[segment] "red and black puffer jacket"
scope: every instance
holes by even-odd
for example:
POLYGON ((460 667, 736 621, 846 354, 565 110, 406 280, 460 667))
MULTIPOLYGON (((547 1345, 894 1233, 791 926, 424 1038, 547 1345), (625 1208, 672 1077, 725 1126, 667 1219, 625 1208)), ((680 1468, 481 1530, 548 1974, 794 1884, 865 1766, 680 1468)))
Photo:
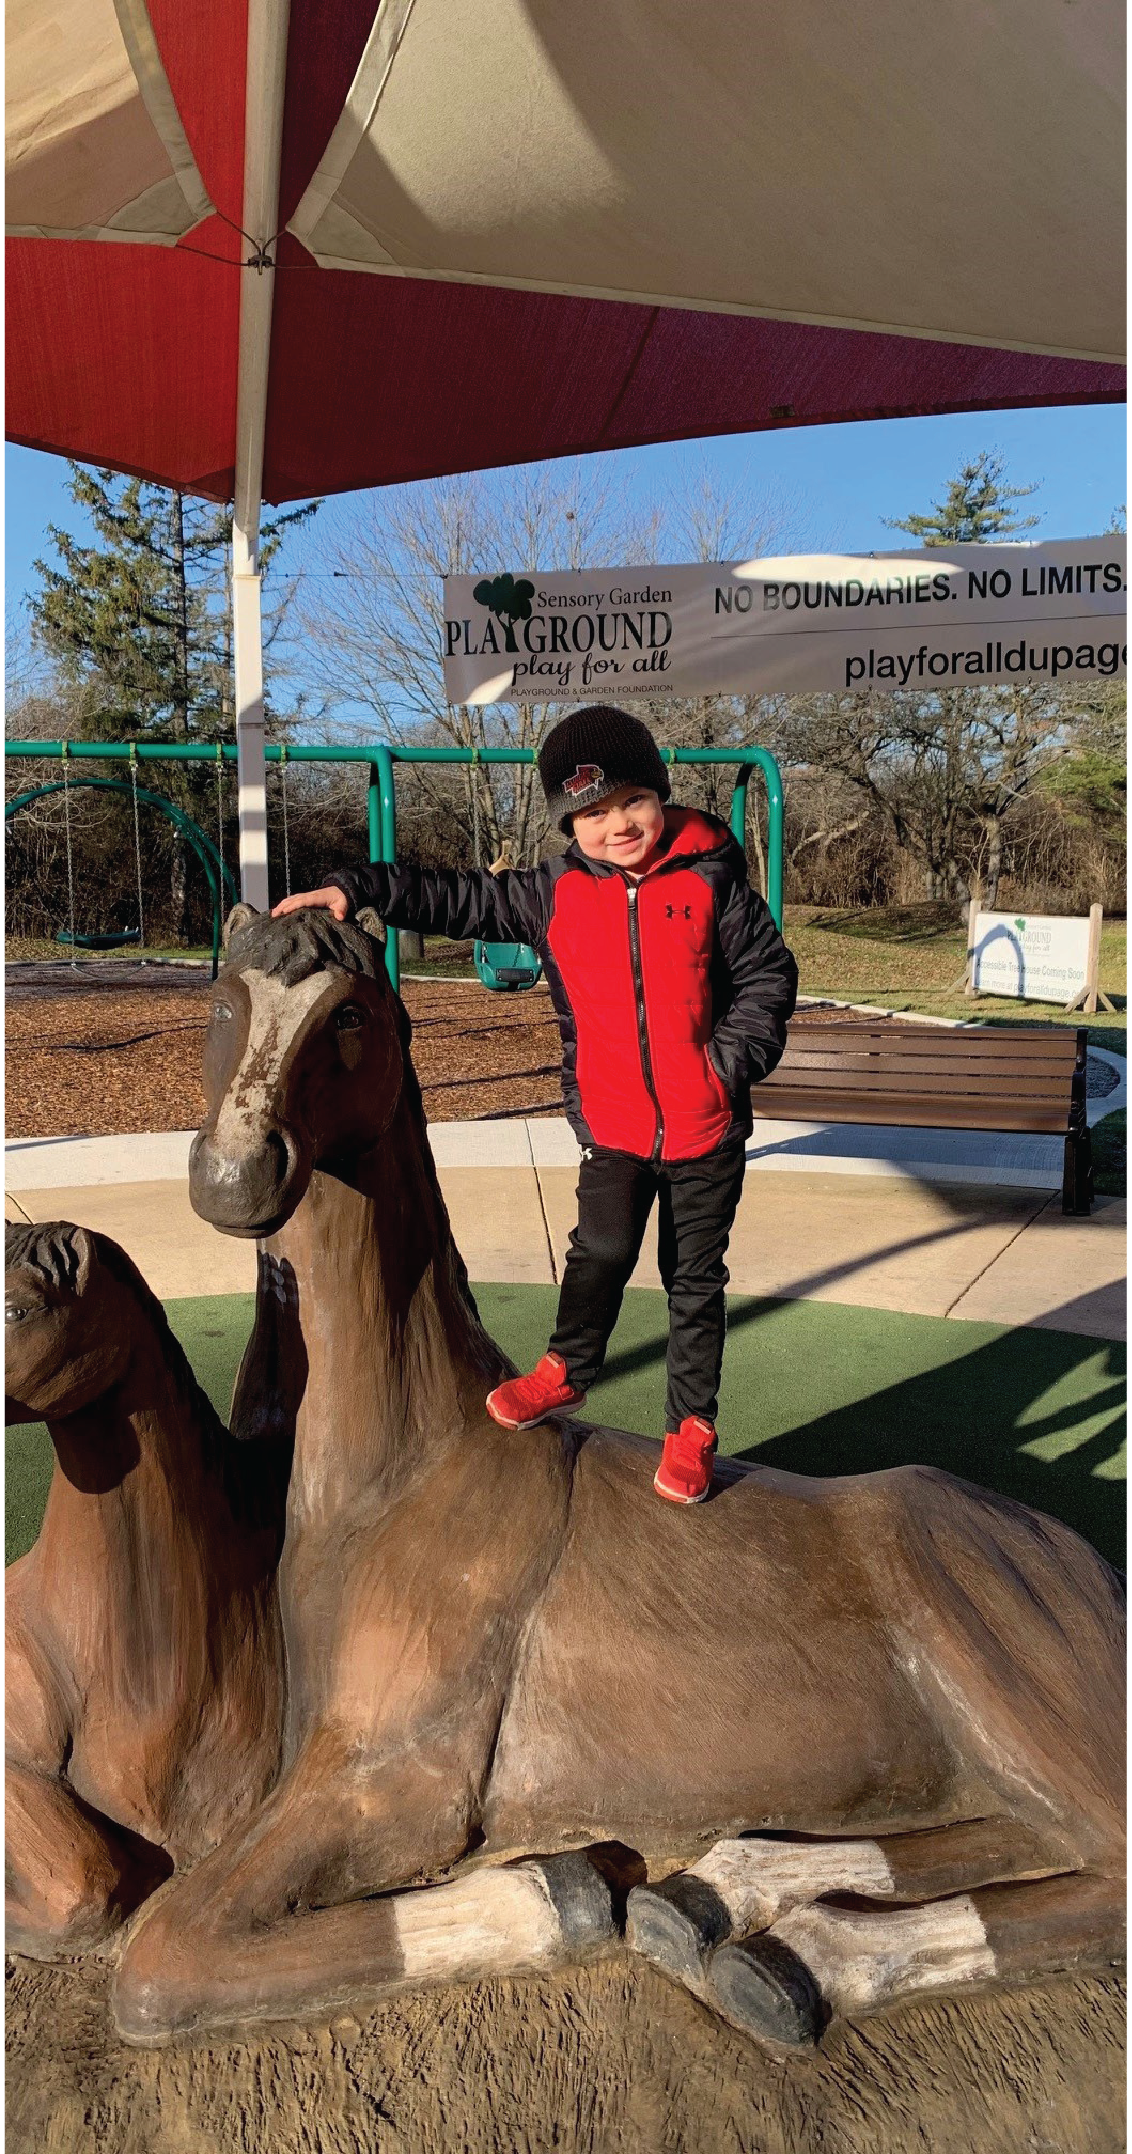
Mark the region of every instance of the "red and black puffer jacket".
POLYGON ((732 1131, 751 1128, 749 1089, 775 1067, 781 1056, 797 992, 797 968, 763 900, 750 889, 743 852, 721 820, 695 811, 666 807, 664 835, 645 873, 634 883, 618 867, 588 860, 576 845, 530 872, 437 871, 378 865, 330 875, 356 909, 370 903, 390 925, 450 936, 528 943, 542 960, 563 1037, 563 1090, 568 1119, 581 1142, 661 1162, 699 1158, 714 1150, 732 1131))

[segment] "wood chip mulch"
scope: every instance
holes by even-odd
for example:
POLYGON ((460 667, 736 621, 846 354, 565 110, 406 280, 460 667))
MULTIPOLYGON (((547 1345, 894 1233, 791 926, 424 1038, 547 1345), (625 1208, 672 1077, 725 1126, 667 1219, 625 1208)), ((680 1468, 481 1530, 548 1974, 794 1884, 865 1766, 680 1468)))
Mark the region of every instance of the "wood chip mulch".
MULTIPOLYGON (((192 1129, 205 1115, 201 1062, 210 982, 199 973, 189 980, 134 987, 75 984, 73 974, 59 994, 26 991, 30 983, 16 982, 6 1001, 6 1125, 9 1138, 192 1129)), ((545 987, 508 998, 462 984, 405 982, 404 998, 414 1026, 413 1055, 430 1120, 505 1118, 560 1109, 558 1028, 545 987)))
MULTIPOLYGON (((6 1007, 6 1125, 8 1138, 129 1133, 196 1128, 204 1116, 201 1064, 210 983, 204 969, 90 963, 75 969, 65 965, 13 965, 8 968, 6 1007)), ((545 984, 516 995, 489 994, 474 983, 404 981, 403 996, 413 1022, 413 1055, 430 1121, 507 1118, 561 1112, 559 1031, 545 984)), ((853 1014, 815 1006, 811 1016, 827 1022, 853 1014)))

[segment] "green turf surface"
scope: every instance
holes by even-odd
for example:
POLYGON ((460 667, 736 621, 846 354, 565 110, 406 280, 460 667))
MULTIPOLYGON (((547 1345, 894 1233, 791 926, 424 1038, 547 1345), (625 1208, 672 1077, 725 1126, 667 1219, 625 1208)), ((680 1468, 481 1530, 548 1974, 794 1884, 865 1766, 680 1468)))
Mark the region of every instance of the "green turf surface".
MULTIPOLYGON (((1119 1564, 1124 1556, 1123 1348, 1067 1333, 955 1321, 810 1301, 732 1299, 719 1419, 724 1450, 809 1475, 841 1474, 915 1461, 939 1465, 1062 1517, 1119 1564)), ((604 1373, 586 1409, 595 1419, 659 1437, 663 1427, 666 1308, 659 1292, 629 1292, 604 1373)), ((170 1320, 216 1407, 225 1415, 252 1313, 251 1295, 171 1301, 170 1320)), ((6 1561, 24 1552, 37 1532, 52 1465, 47 1431, 36 1425, 7 1431, 6 1561)), ((558 1299, 554 1287, 494 1285, 476 1289, 483 1320, 520 1366, 529 1367, 545 1349, 558 1299)))

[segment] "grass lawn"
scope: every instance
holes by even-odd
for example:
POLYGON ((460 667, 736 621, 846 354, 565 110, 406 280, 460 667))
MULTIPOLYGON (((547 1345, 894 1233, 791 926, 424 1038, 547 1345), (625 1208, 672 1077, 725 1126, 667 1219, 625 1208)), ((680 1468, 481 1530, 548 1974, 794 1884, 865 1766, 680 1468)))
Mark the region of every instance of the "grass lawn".
MULTIPOLYGON (((925 904, 844 911, 802 906, 786 907, 784 933, 799 962, 802 994, 870 1004, 898 1012, 944 1016, 987 1023, 1067 1023, 1087 1025, 1101 1044, 1126 1053, 1125 975, 1126 969, 1126 922, 1120 918, 1103 923, 1101 985, 1117 1006, 1117 1015, 1066 1016, 1060 1007, 991 996, 970 999, 952 985, 965 968, 966 928, 956 905, 925 904)), ((404 960, 405 973, 476 978, 468 945, 426 936, 424 960, 404 960)))
MULTIPOLYGON (((901 907, 837 910, 794 905, 786 907, 784 933, 799 962, 802 994, 871 1004, 894 1011, 944 1016, 989 1023, 1083 1023, 1097 1034, 1098 1043, 1126 1052, 1125 978, 1126 968, 1126 921, 1106 920, 1102 932, 1101 984, 1119 1012, 1067 1018, 1060 1007, 997 997, 970 998, 952 985, 965 969, 966 928, 957 905, 924 904, 901 907)), ((467 945, 426 936, 424 960, 405 960, 406 972, 476 976, 467 945)))
MULTIPOLYGON (((956 906, 924 904, 850 911, 798 906, 786 908, 785 934, 799 962, 802 994, 871 1004, 901 1012, 933 1014, 991 1023, 1086 1023, 1096 1034, 1098 1043, 1126 1052, 1125 980, 1126 921, 1106 920, 1102 935, 1101 985, 1117 1005, 1118 1014, 1067 1018, 1058 1007, 997 997, 968 998, 952 988, 965 964, 965 929, 956 906)), ((405 971, 475 977, 468 944, 427 936, 424 960, 407 961, 405 971)), ((7 937, 6 955, 8 962, 61 960, 71 954, 52 941, 7 937)), ((146 948, 147 958, 208 958, 208 949, 146 948)), ((136 949, 113 952, 77 952, 80 963, 93 957, 137 962, 136 949)))
POLYGON ((142 948, 135 944, 100 950, 64 945, 53 939, 7 935, 5 939, 5 959, 7 963, 69 963, 73 957, 78 964, 120 962, 126 965, 136 965, 139 961, 158 962, 211 962, 211 942, 207 946, 155 945, 148 943, 142 948))
MULTIPOLYGON (((806 1301, 773 1302, 735 1296, 732 1303, 719 1418, 724 1450, 806 1475, 837 1475, 915 1461, 935 1464, 1060 1516, 1119 1564, 1124 1553, 1123 1348, 1070 1334, 952 1321, 806 1301)), ((667 1307, 657 1291, 630 1290, 591 1409, 593 1419, 659 1436, 662 1429, 667 1307)), ((170 1319, 218 1410, 225 1415, 252 1313, 251 1295, 173 1301, 170 1319)), ((37 1532, 51 1471, 51 1445, 42 1425, 7 1430, 6 1561, 24 1552, 37 1532)), ((520 1366, 530 1367, 544 1349, 558 1299, 554 1287, 493 1285, 476 1289, 483 1320, 520 1366)))
POLYGON ((966 928, 956 905, 925 904, 848 911, 799 906, 786 908, 784 933, 799 962, 802 993, 850 1001, 860 1001, 902 1012, 927 1014, 993 1023, 1064 1023, 1088 1025, 1100 1043, 1126 1053, 1126 922, 1122 919, 1105 920, 1102 930, 1101 986, 1118 1007, 1115 1017, 1101 1010, 1094 1016, 1067 1015, 1057 1006, 996 996, 968 997, 953 987, 965 969, 966 928))

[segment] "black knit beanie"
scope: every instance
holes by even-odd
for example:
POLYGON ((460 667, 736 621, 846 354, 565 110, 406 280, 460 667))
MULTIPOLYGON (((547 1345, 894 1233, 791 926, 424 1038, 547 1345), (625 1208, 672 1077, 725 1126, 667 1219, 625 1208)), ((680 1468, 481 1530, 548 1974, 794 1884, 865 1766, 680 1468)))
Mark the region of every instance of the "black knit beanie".
POLYGON ((551 818, 567 834, 577 811, 595 806, 623 784, 634 784, 656 792, 663 802, 671 795, 668 774, 652 733, 643 722, 615 706, 593 705, 571 713, 551 730, 538 756, 538 769, 551 818))

